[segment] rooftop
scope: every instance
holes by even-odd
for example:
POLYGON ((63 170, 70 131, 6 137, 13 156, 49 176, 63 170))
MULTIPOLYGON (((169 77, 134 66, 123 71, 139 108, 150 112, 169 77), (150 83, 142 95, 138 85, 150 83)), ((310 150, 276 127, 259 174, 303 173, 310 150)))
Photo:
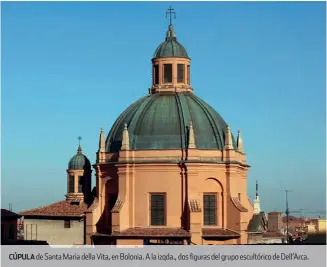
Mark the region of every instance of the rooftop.
POLYGON ((49 205, 29 210, 21 212, 18 214, 25 216, 23 217, 44 216, 54 217, 53 216, 61 217, 65 216, 70 217, 79 217, 84 216, 84 212, 88 209, 88 205, 82 201, 79 205, 73 204, 65 200, 64 200, 49 205))

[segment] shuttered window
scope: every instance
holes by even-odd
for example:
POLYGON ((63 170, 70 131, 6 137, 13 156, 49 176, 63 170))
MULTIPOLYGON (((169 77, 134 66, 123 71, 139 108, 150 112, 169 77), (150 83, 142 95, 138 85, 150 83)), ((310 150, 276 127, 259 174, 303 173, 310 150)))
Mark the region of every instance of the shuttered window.
POLYGON ((79 176, 78 179, 78 193, 83 193, 84 186, 83 185, 84 181, 84 177, 83 176, 79 176))
POLYGON ((166 198, 165 194, 151 194, 150 197, 150 214, 151 212, 150 220, 150 224, 154 226, 163 225, 165 225, 165 218, 166 214, 165 209, 166 205, 165 200, 166 202, 166 198))
POLYGON ((215 194, 205 194, 204 197, 204 225, 216 225, 217 223, 217 198, 215 194))
POLYGON ((172 64, 164 64, 164 83, 172 83, 172 64))
POLYGON ((74 176, 69 176, 68 187, 68 192, 70 193, 74 193, 74 176))
POLYGON ((155 65, 153 71, 154 79, 154 83, 155 85, 159 84, 159 66, 157 65, 155 65))
POLYGON ((184 64, 178 64, 177 67, 177 82, 180 83, 184 83, 184 64))

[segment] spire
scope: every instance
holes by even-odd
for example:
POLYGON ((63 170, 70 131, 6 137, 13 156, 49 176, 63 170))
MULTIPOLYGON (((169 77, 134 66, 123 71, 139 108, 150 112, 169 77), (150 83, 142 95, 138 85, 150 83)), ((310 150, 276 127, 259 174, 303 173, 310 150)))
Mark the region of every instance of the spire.
POLYGON ((254 214, 259 214, 261 212, 260 201, 258 193, 258 181, 256 181, 256 195, 254 201, 254 214))
POLYGON ((129 138, 129 134, 128 132, 127 125, 125 122, 125 126, 123 132, 122 141, 122 145, 121 150, 128 150, 130 149, 129 138))
POLYGON ((192 149, 196 148, 194 133, 194 131, 192 121, 190 121, 189 132, 189 137, 188 148, 192 149))
POLYGON ((238 130, 237 143, 237 147, 238 151, 242 153, 244 152, 243 149, 243 141, 241 135, 240 130, 238 130))
POLYGON ((172 24, 172 19, 175 18, 176 18, 176 12, 172 8, 170 5, 170 7, 166 12, 166 19, 169 16, 170 23, 169 24, 168 30, 166 36, 166 41, 168 40, 175 39, 176 41, 176 34, 174 30, 174 28, 172 24))
POLYGON ((105 140, 103 127, 101 127, 100 131, 99 146, 99 152, 105 152, 105 140))
POLYGON ((230 150, 234 149, 232 140, 232 136, 230 128, 228 124, 227 125, 225 132, 225 140, 224 149, 226 150, 230 150))
POLYGON ((82 139, 83 138, 79 136, 78 138, 79 142, 78 151, 77 149, 77 154, 82 154, 82 149, 80 143, 80 142, 82 139))

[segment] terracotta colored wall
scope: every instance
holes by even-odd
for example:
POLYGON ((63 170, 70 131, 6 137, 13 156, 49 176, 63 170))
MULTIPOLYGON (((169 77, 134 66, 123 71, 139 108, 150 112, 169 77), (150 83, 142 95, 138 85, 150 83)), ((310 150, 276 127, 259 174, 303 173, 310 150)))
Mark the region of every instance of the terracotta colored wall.
MULTIPOLYGON (((121 209, 112 215, 113 230, 118 231, 131 227, 150 227, 150 193, 166 193, 166 227, 182 227, 181 218, 186 198, 200 201, 201 213, 190 216, 192 221, 186 224, 191 225, 197 225, 203 229, 203 193, 217 193, 217 227, 233 229, 242 233, 239 240, 222 241, 216 242, 228 244, 247 243, 247 235, 245 231, 253 213, 253 207, 247 198, 247 169, 236 164, 226 168, 225 164, 188 163, 186 172, 177 164, 117 164, 115 168, 102 164, 97 168, 97 178, 99 205, 92 214, 91 224, 96 224, 97 231, 110 228, 108 219, 110 215, 106 206, 108 195, 118 191, 118 199, 124 202, 121 209), (241 203, 249 212, 241 212, 231 201, 231 197, 238 197, 239 192, 241 196, 241 203)), ((120 158, 125 160, 148 159, 154 160, 171 158, 180 159, 182 151, 174 150, 168 151, 120 151, 120 158)), ((233 151, 223 155, 220 151, 199 151, 195 149, 189 152, 189 158, 196 159, 210 159, 238 160, 245 163, 245 155, 233 151)), ((209 243, 203 239, 191 240, 198 244, 209 243)), ((102 158, 109 158, 113 156, 108 153, 102 158)))

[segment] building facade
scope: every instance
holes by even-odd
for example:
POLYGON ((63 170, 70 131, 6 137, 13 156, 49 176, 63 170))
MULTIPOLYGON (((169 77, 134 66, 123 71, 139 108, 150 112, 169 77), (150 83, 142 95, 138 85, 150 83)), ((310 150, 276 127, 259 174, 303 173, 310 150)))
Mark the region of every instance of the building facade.
MULTIPOLYGON (((145 96, 131 104, 117 119, 106 137, 101 127, 96 162, 93 166, 97 184, 91 194, 91 166, 79 147, 76 158, 71 160, 67 173, 67 199, 59 203, 64 206, 59 210, 56 203, 41 210, 24 213, 31 223, 47 225, 45 232, 50 236, 44 239, 54 242, 69 242, 58 236, 69 232, 63 232, 64 219, 73 214, 84 221, 84 236, 86 244, 220 244, 246 244, 248 240, 246 231, 254 209, 247 196, 247 172, 250 167, 247 163, 240 131, 235 139, 229 126, 219 114, 207 103, 196 95, 191 83, 191 60, 185 48, 177 39, 174 27, 170 23, 165 40, 156 48, 152 61, 152 85, 145 96), (52 227, 54 223, 62 225, 60 231, 52 227), (42 216, 42 222, 36 220, 36 215, 42 216), (53 234, 58 237, 51 240, 53 234), (62 222, 54 221, 59 218, 62 222)), ((72 236, 70 243, 82 233, 82 226, 75 226, 81 230, 72 236)))
POLYGON ((158 46, 152 60, 152 85, 147 95, 135 102, 119 116, 106 138, 101 129, 97 161, 94 166, 96 173, 96 195, 92 207, 86 212, 87 234, 87 242, 97 244, 147 244, 160 243, 183 244, 247 244, 247 226, 253 214, 253 207, 247 197, 247 171, 250 166, 247 164, 240 132, 235 140, 228 125, 214 109, 194 93, 194 89, 191 85, 191 61, 185 49, 177 40, 173 25, 169 25, 165 41, 158 46))
POLYGON ((82 245, 86 243, 85 211, 88 209, 93 200, 91 189, 91 175, 92 171, 90 162, 85 155, 83 155, 81 146, 79 145, 76 156, 75 154, 69 162, 67 171, 67 190, 66 199, 46 206, 26 211, 20 213, 20 215, 24 216, 24 240, 44 240, 51 245, 82 245))

